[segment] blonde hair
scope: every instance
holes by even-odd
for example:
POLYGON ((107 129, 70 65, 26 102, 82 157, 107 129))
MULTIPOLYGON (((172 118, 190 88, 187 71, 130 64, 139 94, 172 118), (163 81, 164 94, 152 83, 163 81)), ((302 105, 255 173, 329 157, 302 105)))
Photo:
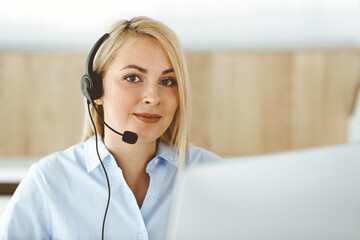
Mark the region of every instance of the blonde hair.
MULTIPOLYGON (((168 27, 162 23, 147 17, 137 17, 130 20, 122 20, 113 25, 110 30, 112 31, 109 38, 102 44, 95 58, 93 67, 95 72, 103 76, 114 59, 118 50, 135 40, 142 37, 149 38, 155 41, 161 46, 168 56, 172 64, 178 85, 179 103, 178 108, 170 125, 160 138, 161 141, 175 148, 178 154, 179 170, 183 167, 185 160, 186 152, 189 142, 190 116, 190 107, 191 103, 190 96, 190 84, 187 71, 185 56, 179 40, 173 31, 168 27)), ((82 140, 84 141, 94 134, 94 130, 86 110, 82 140)), ((94 107, 90 106, 90 111, 99 135, 104 138, 104 126, 95 111, 94 107)), ((103 118, 103 109, 100 104, 97 108, 103 118)))

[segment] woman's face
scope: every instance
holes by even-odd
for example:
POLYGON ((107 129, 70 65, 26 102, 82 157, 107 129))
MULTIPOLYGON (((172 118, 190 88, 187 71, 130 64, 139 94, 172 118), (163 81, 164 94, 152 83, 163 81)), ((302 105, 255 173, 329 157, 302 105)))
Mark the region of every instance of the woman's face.
POLYGON ((127 44, 117 52, 118 53, 106 72, 103 81, 104 92, 100 100, 104 108, 104 117, 106 122, 111 126, 118 131, 132 131, 138 134, 139 138, 138 142, 152 142, 159 138, 166 130, 172 121, 178 106, 179 97, 178 94, 178 88, 173 67, 167 55, 155 41, 144 38, 139 38, 132 42, 127 44))

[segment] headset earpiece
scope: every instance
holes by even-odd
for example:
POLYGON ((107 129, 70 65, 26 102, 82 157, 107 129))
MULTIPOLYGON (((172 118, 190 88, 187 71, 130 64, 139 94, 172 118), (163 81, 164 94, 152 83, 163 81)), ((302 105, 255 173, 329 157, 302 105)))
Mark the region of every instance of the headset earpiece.
POLYGON ((82 93, 89 101, 97 99, 101 97, 103 93, 103 90, 102 77, 98 74, 93 71, 93 62, 96 54, 102 43, 110 36, 109 33, 106 33, 98 40, 92 48, 88 56, 86 63, 85 73, 84 75, 81 79, 81 91, 82 93))
POLYGON ((102 95, 103 88, 102 85, 102 77, 94 73, 92 77, 87 74, 83 75, 82 79, 81 80, 81 91, 84 96, 91 102, 91 100, 99 99, 102 95))
POLYGON ((89 102, 91 102, 91 98, 90 93, 91 85, 92 85, 89 77, 86 73, 81 79, 81 90, 82 94, 86 97, 89 102))

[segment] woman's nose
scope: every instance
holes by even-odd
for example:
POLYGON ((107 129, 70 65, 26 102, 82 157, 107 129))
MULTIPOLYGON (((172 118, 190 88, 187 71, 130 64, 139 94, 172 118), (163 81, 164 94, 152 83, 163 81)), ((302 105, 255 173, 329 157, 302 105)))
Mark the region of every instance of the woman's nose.
POLYGON ((151 105, 155 106, 161 103, 161 98, 159 94, 159 91, 158 86, 154 86, 152 85, 150 86, 146 86, 145 93, 144 91, 143 103, 145 103, 147 105, 151 105))

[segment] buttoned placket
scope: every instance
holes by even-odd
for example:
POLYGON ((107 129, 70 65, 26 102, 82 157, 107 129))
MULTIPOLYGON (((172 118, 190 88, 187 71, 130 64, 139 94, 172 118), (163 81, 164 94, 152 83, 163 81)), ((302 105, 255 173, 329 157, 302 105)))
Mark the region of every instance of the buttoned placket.
POLYGON ((157 167, 158 162, 159 164, 159 157, 157 157, 151 161, 147 167, 147 169, 146 170, 150 177, 150 182, 147 193, 144 200, 143 204, 141 208, 141 212, 144 219, 144 220, 148 220, 150 216, 149 215, 156 202, 157 198, 157 194, 153 186, 154 178, 156 176, 154 173, 154 172, 157 167))

